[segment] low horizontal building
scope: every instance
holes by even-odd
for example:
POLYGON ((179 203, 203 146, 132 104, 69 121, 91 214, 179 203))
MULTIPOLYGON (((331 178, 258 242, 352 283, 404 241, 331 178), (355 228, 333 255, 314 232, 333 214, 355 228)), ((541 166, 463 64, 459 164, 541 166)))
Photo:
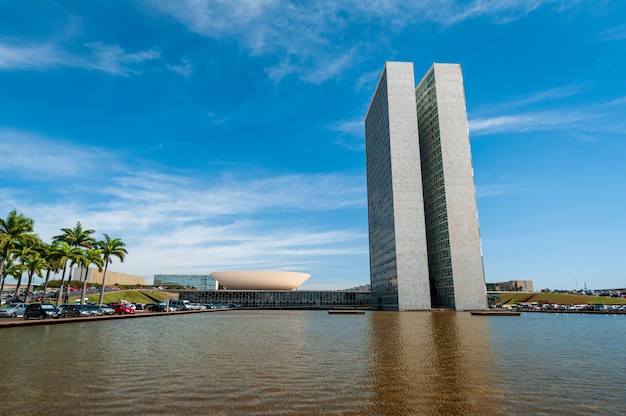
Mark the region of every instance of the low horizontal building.
POLYGON ((487 291, 513 291, 530 292, 534 292, 533 286, 533 282, 530 280, 514 280, 510 281, 493 283, 487 283, 487 291))
POLYGON ((190 291, 178 290, 179 298, 203 304, 236 304, 243 308, 266 309, 319 309, 342 308, 370 308, 371 291, 339 291, 329 290, 325 291, 275 290, 202 290, 190 291))
MULTIPOLYGON (((106 279, 105 286, 110 285, 124 285, 129 286, 136 285, 145 286, 145 277, 138 276, 110 270, 106 270, 106 279)), ((91 283, 100 285, 102 282, 104 271, 100 271, 96 268, 89 268, 87 271, 87 284, 91 283)), ((85 276, 85 269, 79 268, 73 273, 73 280, 84 280, 85 276)))
POLYGON ((182 274, 178 275, 168 274, 154 274, 154 287, 170 287, 191 288, 201 290, 214 290, 218 289, 218 283, 216 279, 210 275, 204 274, 193 275, 191 274, 182 274))

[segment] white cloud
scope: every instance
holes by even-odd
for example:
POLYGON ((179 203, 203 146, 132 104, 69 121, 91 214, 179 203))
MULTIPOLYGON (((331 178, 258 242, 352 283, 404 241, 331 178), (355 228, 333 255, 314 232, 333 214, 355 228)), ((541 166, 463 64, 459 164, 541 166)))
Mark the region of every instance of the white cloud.
POLYGON ((340 133, 340 136, 335 139, 335 144, 352 151, 357 151, 361 152, 365 149, 364 136, 364 122, 362 118, 346 120, 339 121, 326 127, 330 130, 335 131, 340 133))
POLYGON ((0 43, 0 69, 43 69, 62 65, 66 57, 65 53, 52 45, 39 45, 17 46, 4 44, 0 43))
POLYGON ((211 173, 211 180, 185 173, 167 174, 157 170, 137 169, 145 163, 140 160, 125 161, 118 155, 111 155, 95 147, 79 146, 13 130, 3 129, 0 133, 0 151, 13 163, 2 167, 14 173, 13 186, 0 192, 0 205, 8 211, 14 207, 35 220, 36 231, 48 242, 63 227, 72 227, 78 220, 85 226, 121 239, 126 242, 129 254, 125 263, 115 263, 114 270, 150 277, 156 273, 206 273, 220 269, 245 268, 270 268, 308 271, 322 267, 329 269, 340 266, 347 256, 362 256, 363 282, 367 280, 367 232, 353 225, 337 225, 335 221, 308 223, 305 218, 307 213, 330 218, 334 212, 362 208, 365 204, 365 185, 362 177, 333 174, 304 174, 241 178, 234 172, 211 173), (105 162, 117 161, 113 169, 98 175, 89 158, 105 162), (15 184, 25 180, 29 188, 22 193, 15 184), (45 188, 45 193, 33 191, 39 187, 45 188), (61 166, 64 170, 58 171, 50 166, 61 166))
POLYGON ((602 41, 617 40, 621 40, 626 39, 626 24, 609 29, 598 34, 597 38, 602 41))
POLYGON ((484 198, 497 196, 508 195, 534 189, 530 184, 512 183, 500 183, 496 184, 476 186, 476 192, 478 198, 484 198))
POLYGON ((141 64, 147 61, 160 59, 160 52, 153 49, 129 53, 117 45, 106 45, 99 43, 93 43, 85 45, 92 51, 80 53, 71 53, 54 44, 18 45, 18 42, 8 43, 0 43, 0 70, 44 70, 52 68, 69 67, 101 71, 117 75, 126 75, 140 72, 141 64))
POLYGON ((584 85, 559 87, 534 93, 527 96, 483 107, 475 112, 481 116, 469 118, 469 128, 472 135, 477 136, 507 132, 556 131, 565 131, 583 141, 594 141, 598 131, 622 133, 626 132, 626 123, 623 114, 626 109, 626 97, 619 97, 607 102, 581 104, 577 106, 565 100, 565 104, 558 100, 572 97, 581 93, 584 89, 584 85), (523 111, 523 108, 549 108, 544 110, 523 111))
MULTIPOLYGON (((446 26, 482 16, 488 16, 498 23, 523 17, 540 7, 551 6, 565 7, 561 0, 476 0, 471 2, 451 0, 430 0, 415 2, 396 0, 363 0, 355 2, 326 1, 322 2, 296 2, 285 0, 182 0, 175 2, 164 0, 147 0, 146 4, 186 26, 190 31, 215 39, 232 38, 239 42, 250 55, 267 57, 270 62, 266 69, 270 78, 277 81, 290 74, 296 74, 306 82, 319 83, 338 76, 346 69, 359 64, 379 33, 422 22, 432 22, 446 26), (348 25, 362 28, 363 34, 359 39, 351 40, 345 37, 344 31, 348 25), (336 48, 336 38, 342 38, 344 48, 336 48)), ((575 0, 567 4, 576 4, 575 0)))
POLYGON ((471 134, 475 136, 505 132, 547 131, 565 128, 572 128, 582 121, 587 120, 594 117, 592 115, 571 113, 564 111, 545 111, 543 112, 515 114, 473 119, 469 121, 469 126, 471 134))
POLYGON ((96 162, 105 163, 109 166, 115 166, 114 159, 106 152, 100 149, 73 146, 61 139, 51 139, 35 134, 13 129, 0 127, 0 152, 4 161, 0 165, 0 171, 11 172, 19 172, 20 176, 37 177, 43 180, 52 180, 56 178, 64 178, 82 175, 91 175, 98 170, 96 162))
POLYGON ((167 67, 171 70, 181 75, 186 78, 190 78, 192 74, 193 70, 193 68, 191 62, 187 59, 183 59, 181 64, 179 65, 168 65, 167 67))

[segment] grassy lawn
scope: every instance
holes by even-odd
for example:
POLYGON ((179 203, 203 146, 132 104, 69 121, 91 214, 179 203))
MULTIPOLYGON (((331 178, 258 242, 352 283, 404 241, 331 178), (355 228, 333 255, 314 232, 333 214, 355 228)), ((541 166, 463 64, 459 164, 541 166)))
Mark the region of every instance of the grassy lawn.
MULTIPOLYGON (((172 298, 165 293, 160 291, 146 290, 122 290, 124 291, 107 292, 105 294, 103 303, 107 304, 113 302, 118 302, 122 300, 132 303, 140 303, 144 304, 149 303, 154 303, 156 299, 160 301, 165 301, 172 298)), ((98 302, 100 295, 99 294, 94 294, 87 297, 88 302, 98 302)), ((81 298, 79 297, 70 297, 70 304, 81 298)))
POLYGON ((540 293, 522 293, 500 294, 500 303, 507 304, 515 304, 519 302, 527 302, 548 303, 564 305, 577 304, 626 304, 626 299, 620 298, 567 294, 559 293, 548 293, 542 292, 540 293))

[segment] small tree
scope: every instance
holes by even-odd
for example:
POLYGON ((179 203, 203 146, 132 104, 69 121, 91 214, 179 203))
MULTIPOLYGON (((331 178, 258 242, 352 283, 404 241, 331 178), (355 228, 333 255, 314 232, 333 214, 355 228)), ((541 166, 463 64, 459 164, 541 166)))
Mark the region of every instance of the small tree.
POLYGON ((104 263, 103 259, 101 256, 102 252, 98 249, 93 250, 85 250, 85 256, 83 257, 82 266, 85 270, 85 276, 82 287, 81 296, 81 304, 84 304, 85 300, 88 270, 90 265, 93 264, 97 266, 99 271, 102 271, 102 267, 104 263))
POLYGON ((122 262, 124 261, 127 251, 125 248, 125 244, 120 238, 110 238, 108 234, 103 234, 104 240, 98 242, 97 245, 100 250, 104 264, 104 269, 99 303, 102 304, 104 299, 106 276, 108 264, 112 262, 113 257, 117 257, 122 262))

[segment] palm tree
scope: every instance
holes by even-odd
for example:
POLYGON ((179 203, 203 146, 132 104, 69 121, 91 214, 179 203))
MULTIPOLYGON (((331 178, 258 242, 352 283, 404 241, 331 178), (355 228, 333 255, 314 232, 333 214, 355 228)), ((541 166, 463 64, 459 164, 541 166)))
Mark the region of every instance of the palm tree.
POLYGON ((31 219, 18 212, 14 208, 5 219, 0 218, 0 276, 2 274, 5 263, 9 261, 10 254, 10 250, 14 249, 17 244, 33 237, 34 227, 34 221, 31 219))
POLYGON ((32 292, 32 283, 34 275, 37 274, 41 279, 42 275, 42 271, 48 267, 47 263, 45 259, 41 257, 39 253, 35 251, 28 256, 24 264, 25 265, 25 269, 28 273, 28 282, 26 292, 26 296, 32 292))
POLYGON ((125 244, 120 238, 110 238, 108 234, 103 234, 104 240, 97 243, 98 246, 101 252, 104 264, 104 268, 99 304, 103 303, 104 298, 106 275, 108 264, 112 262, 112 257, 117 257, 123 263, 127 251, 125 248, 125 244))
POLYGON ((104 265, 104 261, 102 257, 102 252, 99 248, 94 250, 86 250, 83 259, 82 266, 85 271, 85 277, 83 283, 81 297, 81 304, 84 304, 85 296, 86 292, 87 278, 89 267, 92 264, 96 265, 99 271, 102 271, 102 266, 104 265))
POLYGON ((48 284, 51 273, 57 273, 62 267, 58 253, 54 244, 50 244, 42 243, 40 249, 40 253, 42 257, 46 260, 47 267, 46 268, 46 276, 44 281, 43 294, 43 298, 42 303, 44 303, 46 299, 48 284))
POLYGON ((63 295, 63 285, 67 267, 69 261, 70 264, 70 271, 69 275, 68 282, 71 282, 71 270, 72 266, 78 262, 83 253, 81 248, 75 247, 70 246, 66 241, 60 241, 55 243, 56 248, 55 249, 56 254, 59 264, 63 264, 63 268, 59 290, 57 300, 57 306, 61 303, 63 295))
POLYGON ((12 268, 14 264, 12 259, 8 259, 6 263, 6 265, 2 270, 1 274, 0 275, 1 282, 0 283, 0 294, 3 293, 6 276, 9 275, 9 269, 11 269, 12 268))
MULTIPOLYGON (((53 237, 53 241, 58 242, 65 242, 72 248, 84 247, 82 248, 92 249, 96 241, 91 235, 96 231, 92 229, 84 229, 81 223, 78 221, 73 229, 69 228, 63 228, 60 230, 64 233, 53 237)), ((65 261, 70 261, 70 267, 68 284, 66 290, 65 299, 69 298, 70 282, 71 282, 72 270, 73 265, 80 263, 80 258, 83 254, 81 249, 80 253, 76 253, 65 261)), ((58 302, 60 302, 63 290, 63 278, 59 290, 58 302)), ((65 265, 64 267, 64 274, 65 272, 65 265)))
MULTIPOLYGON (((41 242, 38 236, 33 236, 30 238, 21 240, 16 243, 14 248, 10 251, 15 259, 18 260, 23 267, 24 272, 29 272, 29 280, 26 290, 24 302, 26 302, 30 290, 30 286, 32 283, 32 279, 35 269, 42 267, 42 261, 41 257, 37 251, 37 249, 41 242), (30 269, 34 269, 32 273, 30 273, 30 269), (32 263, 32 267, 28 265, 32 263)), ((19 298, 20 294, 21 276, 19 276, 15 291, 15 298, 19 298)))
POLYGON ((18 296, 19 287, 21 283, 21 279, 25 270, 25 266, 21 263, 10 263, 9 267, 7 267, 6 274, 12 276, 17 282, 17 283, 13 298, 13 302, 19 301, 18 296))
POLYGON ((12 276, 16 278, 15 276, 20 276, 23 272, 23 265, 20 263, 15 263, 13 258, 9 257, 6 262, 4 267, 2 271, 1 277, 2 281, 0 287, 0 293, 2 293, 4 289, 5 281, 8 276, 12 276))

